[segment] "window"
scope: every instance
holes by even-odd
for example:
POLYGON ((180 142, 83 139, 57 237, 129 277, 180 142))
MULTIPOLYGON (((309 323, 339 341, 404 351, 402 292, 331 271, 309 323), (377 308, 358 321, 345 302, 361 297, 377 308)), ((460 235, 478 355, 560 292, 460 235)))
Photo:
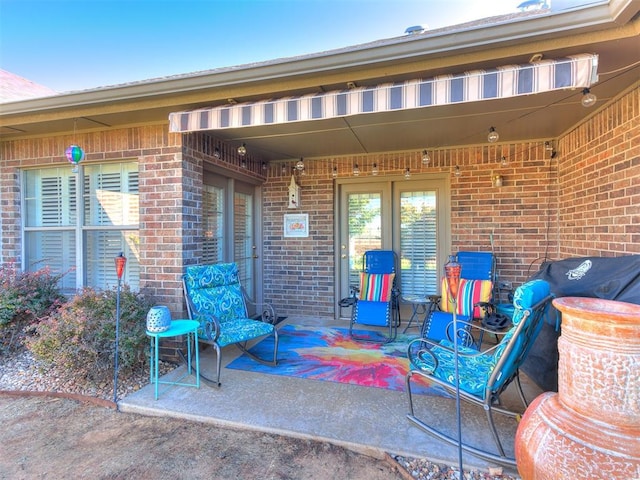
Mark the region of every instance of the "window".
POLYGON ((123 281, 135 289, 139 289, 139 225, 138 170, 136 162, 81 166, 80 173, 75 174, 67 167, 24 171, 24 210, 25 214, 24 239, 25 270, 36 270, 48 265, 54 273, 66 273, 61 281, 63 290, 70 292, 82 286, 109 288, 117 283, 114 259, 121 251, 128 259, 123 281))
POLYGON ((202 263, 207 264, 212 264, 224 261, 224 198, 225 192, 223 188, 210 185, 204 185, 203 192, 203 224, 204 234, 202 263))

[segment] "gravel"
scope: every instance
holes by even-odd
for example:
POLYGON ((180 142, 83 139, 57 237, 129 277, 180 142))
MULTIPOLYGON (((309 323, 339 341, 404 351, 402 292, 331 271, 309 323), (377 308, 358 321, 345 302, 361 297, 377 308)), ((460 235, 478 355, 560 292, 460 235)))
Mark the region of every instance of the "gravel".
MULTIPOLYGON (((0 360, 0 390, 15 391, 58 392, 94 397, 105 400, 113 400, 113 379, 98 385, 88 385, 69 374, 64 374, 38 364, 29 351, 24 350, 16 353, 1 355, 0 360)), ((418 480, 435 480, 460 479, 459 470, 453 466, 433 463, 425 459, 408 458, 400 456, 394 456, 395 461, 406 471, 407 477, 418 480)), ((139 372, 132 374, 119 374, 118 381, 118 400, 146 386, 149 382, 148 372, 139 372)), ((520 480, 520 477, 503 472, 500 467, 489 471, 481 471, 473 470, 464 472, 464 480, 520 480)), ((172 364, 160 361, 160 374, 167 373, 177 367, 172 364)))

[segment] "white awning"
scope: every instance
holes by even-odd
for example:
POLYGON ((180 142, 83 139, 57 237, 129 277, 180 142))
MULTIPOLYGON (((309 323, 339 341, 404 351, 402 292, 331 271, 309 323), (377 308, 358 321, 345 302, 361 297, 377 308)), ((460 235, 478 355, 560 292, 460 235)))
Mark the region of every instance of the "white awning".
POLYGON ((593 54, 582 54, 560 59, 544 60, 532 64, 503 66, 495 69, 472 71, 457 75, 447 75, 350 89, 236 104, 173 113, 169 115, 170 131, 175 133, 259 126, 326 119, 365 114, 487 100, 500 99, 566 89, 588 88, 597 81, 598 56, 593 54))

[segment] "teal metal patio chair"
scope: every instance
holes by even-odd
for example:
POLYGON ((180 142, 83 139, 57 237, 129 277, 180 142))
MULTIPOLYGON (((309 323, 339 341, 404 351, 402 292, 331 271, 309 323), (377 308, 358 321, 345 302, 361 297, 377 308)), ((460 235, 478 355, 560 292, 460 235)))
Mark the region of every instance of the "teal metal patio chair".
POLYGON ((205 381, 220 386, 221 362, 221 349, 229 345, 235 345, 252 358, 261 363, 273 366, 277 365, 278 331, 271 322, 277 318, 272 305, 265 303, 256 303, 250 300, 240 283, 237 263, 220 263, 220 264, 187 266, 183 279, 183 288, 188 310, 189 318, 199 322, 198 338, 199 342, 212 345, 216 352, 216 378, 212 380, 201 374, 205 381), (248 342, 271 335, 274 337, 273 359, 264 359, 256 356, 248 351, 248 342), (260 319, 248 318, 247 304, 253 304, 261 314, 260 319))
MULTIPOLYGON (((409 404, 409 413, 407 417, 411 422, 423 430, 474 455, 508 465, 515 465, 515 460, 506 456, 493 419, 493 411, 513 417, 518 417, 520 413, 510 411, 500 405, 500 395, 514 379, 520 398, 526 409, 528 404, 521 386, 519 375, 519 369, 533 344, 542 326, 544 315, 552 298, 549 285, 546 281, 535 280, 524 284, 515 291, 513 304, 514 312, 511 329, 503 334, 498 344, 481 351, 458 344, 458 358, 455 357, 455 346, 451 340, 436 341, 426 338, 420 338, 411 342, 408 349, 408 355, 411 365, 410 370, 406 377, 406 387, 409 404), (416 377, 422 377, 440 386, 453 395, 459 390, 460 399, 482 406, 486 413, 490 429, 498 450, 498 454, 463 443, 459 446, 458 439, 449 436, 434 428, 416 416, 412 391, 412 380, 416 377), (459 389, 456 388, 455 364, 457 360, 458 366, 459 389)), ((479 329, 489 331, 473 324, 472 329, 479 329)))

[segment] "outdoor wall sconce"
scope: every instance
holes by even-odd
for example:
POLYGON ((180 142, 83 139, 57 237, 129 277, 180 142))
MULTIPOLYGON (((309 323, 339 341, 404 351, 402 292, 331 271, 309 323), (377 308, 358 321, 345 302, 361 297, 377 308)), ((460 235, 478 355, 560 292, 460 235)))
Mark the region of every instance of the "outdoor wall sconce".
POLYGON ((586 88, 582 90, 582 92, 583 96, 581 100, 581 104, 585 107, 589 108, 596 104, 597 98, 595 94, 591 93, 589 88, 586 88))
POLYGON ((359 176, 360 174, 360 170, 357 163, 354 166, 353 171, 353 175, 355 176, 359 176))
POLYGON ((243 156, 245 156, 247 152, 246 145, 244 142, 242 145, 237 148, 237 151, 238 155, 243 156))
POLYGON ((499 135, 495 128, 492 126, 491 128, 490 126, 489 132, 487 138, 488 142, 493 143, 497 142, 499 138, 499 135))
POLYGON ((429 164, 431 159, 429 154, 427 150, 425 150, 427 149, 423 150, 421 160, 423 165, 427 165, 429 164))
POLYGON ((494 174, 492 171, 491 175, 491 179, 492 185, 495 188, 499 188, 503 186, 503 177, 498 174, 494 174))
POLYGON ((373 163, 372 170, 372 174, 373 176, 377 176, 379 172, 378 168, 377 163, 373 163))

